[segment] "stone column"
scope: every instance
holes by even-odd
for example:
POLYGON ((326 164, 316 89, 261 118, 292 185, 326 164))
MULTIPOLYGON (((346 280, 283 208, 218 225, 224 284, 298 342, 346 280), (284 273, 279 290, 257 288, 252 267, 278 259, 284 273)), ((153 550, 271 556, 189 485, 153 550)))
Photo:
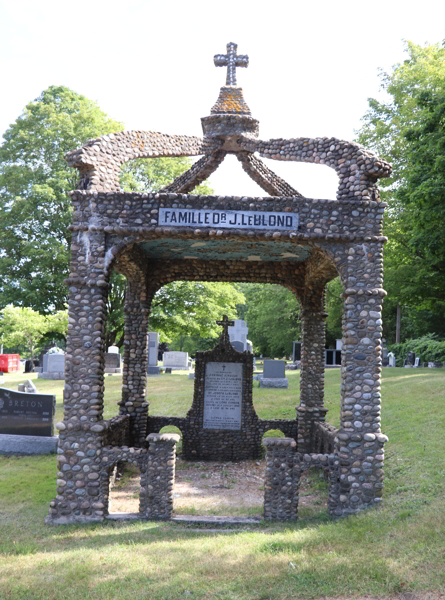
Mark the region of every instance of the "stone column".
POLYGON ((68 421, 67 428, 72 431, 74 424, 80 424, 84 430, 103 418, 104 366, 104 329, 106 317, 106 304, 108 283, 104 282, 100 285, 82 283, 70 286, 68 321, 68 332, 65 359, 64 420, 68 421))
POLYGON ((339 504, 336 514, 349 514, 377 504, 381 501, 383 482, 383 445, 387 439, 380 431, 380 415, 381 395, 380 390, 381 368, 381 341, 382 329, 381 312, 385 291, 380 288, 381 280, 381 246, 377 244, 369 244, 365 251, 362 246, 349 249, 349 254, 352 259, 348 265, 349 280, 355 285, 345 289, 344 300, 341 406, 341 423, 338 435, 337 453, 340 459, 339 504))
POLYGON ((285 521, 297 519, 300 478, 300 465, 296 458, 296 442, 291 438, 264 438, 263 443, 266 448, 266 466, 264 490, 264 520, 280 520, 285 521))
POLYGON ((152 520, 167 520, 171 518, 173 510, 173 488, 175 477, 176 445, 180 438, 178 434, 160 434, 152 433, 147 436, 147 440, 149 444, 147 469, 143 482, 141 479, 141 490, 140 512, 146 517, 152 520))
POLYGON ((327 315, 324 311, 324 294, 322 288, 302 301, 301 322, 302 339, 301 354, 300 393, 300 405, 297 409, 298 427, 298 452, 303 453, 312 452, 313 425, 314 421, 324 421, 327 410, 324 407, 325 322, 327 315))
POLYGON ((148 305, 145 281, 130 281, 126 292, 125 309, 124 358, 122 397, 120 404, 120 415, 130 414, 131 419, 130 434, 131 444, 135 446, 144 446, 146 436, 148 412, 148 403, 146 399, 146 393, 148 357, 148 305))

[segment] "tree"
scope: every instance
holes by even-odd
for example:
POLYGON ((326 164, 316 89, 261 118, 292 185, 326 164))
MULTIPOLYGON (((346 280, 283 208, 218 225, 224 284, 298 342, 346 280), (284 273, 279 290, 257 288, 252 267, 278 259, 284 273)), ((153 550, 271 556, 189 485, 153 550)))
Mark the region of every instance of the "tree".
POLYGON ((20 347, 24 347, 33 360, 35 350, 40 341, 48 330, 49 322, 46 317, 27 307, 16 307, 9 305, 2 310, 2 319, 0 322, 0 336, 3 343, 10 348, 20 349, 20 347))
POLYGON ((299 303, 291 291, 279 285, 271 284, 241 284, 240 288, 246 297, 247 310, 241 309, 242 318, 246 320, 249 328, 249 338, 253 344, 255 352, 272 357, 281 357, 292 354, 292 341, 300 339, 299 303))
POLYGON ((238 290, 237 286, 222 282, 193 282, 177 281, 169 284, 160 289, 155 296, 152 303, 152 310, 149 320, 150 330, 160 332, 162 341, 168 341, 176 340, 180 350, 182 351, 187 337, 214 338, 218 336, 221 330, 216 321, 226 314, 231 318, 236 318, 236 305, 245 302, 244 295, 238 290))
MULTIPOLYGON (((51 86, 25 108, 23 114, 4 133, 4 142, 0 148, 0 208, 2 215, 0 222, 0 307, 11 304, 31 307, 45 315, 65 308, 67 300, 67 288, 62 281, 68 276, 69 258, 71 207, 68 192, 76 187, 78 172, 67 165, 64 156, 67 152, 81 146, 90 139, 123 129, 123 124, 110 118, 95 103, 63 86, 51 86)), ((147 192, 159 190, 192 165, 188 158, 155 158, 137 160, 126 164, 122 170, 122 185, 126 190, 147 192)), ((112 285, 108 300, 107 344, 122 343, 125 278, 114 273, 111 278, 112 285)), ((210 187, 204 184, 197 188, 197 193, 211 193, 210 187)))
POLYGON ((437 45, 422 47, 407 42, 408 59, 404 63, 395 66, 391 74, 382 73, 382 86, 391 98, 385 104, 369 99, 370 107, 363 120, 363 125, 357 140, 394 164, 393 176, 387 183, 382 197, 390 203, 384 230, 390 240, 385 248, 385 286, 389 294, 384 307, 384 336, 394 341, 393 331, 397 304, 402 305, 402 338, 411 335, 419 336, 432 331, 445 335, 445 328, 438 319, 445 309, 445 243, 443 233, 445 229, 445 188, 444 165, 445 137, 444 124, 445 96, 443 91, 445 80, 445 47, 437 45), (409 330, 403 331, 406 321, 403 317, 408 312, 410 316, 409 330), (423 330, 411 326, 415 321, 423 323, 423 330))
POLYGON ((2 216, 0 223, 1 252, 0 257, 0 306, 12 303, 23 306, 30 306, 43 313, 64 309, 68 292, 62 282, 68 273, 70 235, 68 228, 71 221, 71 206, 68 192, 76 187, 77 174, 64 160, 65 153, 82 145, 89 139, 123 129, 122 124, 107 117, 95 103, 65 87, 51 86, 34 101, 26 106, 23 113, 4 134, 4 142, 0 148, 0 205, 2 216))

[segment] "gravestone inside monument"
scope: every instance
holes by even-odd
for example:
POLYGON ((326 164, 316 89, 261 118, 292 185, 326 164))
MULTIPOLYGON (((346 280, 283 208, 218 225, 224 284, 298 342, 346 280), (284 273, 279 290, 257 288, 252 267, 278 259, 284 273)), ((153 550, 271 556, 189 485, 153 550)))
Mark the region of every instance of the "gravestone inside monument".
POLYGON ((217 429, 240 430, 241 426, 242 388, 242 383, 243 365, 239 363, 209 362, 205 365, 204 394, 204 416, 203 425, 204 429, 217 429))
POLYGON ((35 393, 31 394, 23 392, 18 392, 8 389, 0 388, 0 434, 31 436, 53 436, 53 420, 55 412, 55 396, 35 393))
POLYGON ((189 364, 188 353, 184 352, 174 351, 169 352, 165 352, 163 355, 163 360, 164 366, 175 370, 189 370, 189 364))

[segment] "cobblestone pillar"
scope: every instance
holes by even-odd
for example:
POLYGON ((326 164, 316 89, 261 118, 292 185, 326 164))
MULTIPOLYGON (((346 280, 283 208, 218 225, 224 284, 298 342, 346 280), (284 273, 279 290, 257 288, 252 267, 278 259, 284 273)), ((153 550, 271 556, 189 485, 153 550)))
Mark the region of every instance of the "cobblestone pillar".
POLYGON ((324 295, 321 289, 317 295, 311 297, 311 305, 307 306, 306 302, 302 303, 301 324, 302 339, 301 356, 300 389, 300 405, 297 409, 298 427, 298 452, 303 453, 313 452, 313 425, 315 421, 324 421, 327 410, 324 407, 325 322, 327 315, 324 311, 323 303, 324 295))
POLYGON ((130 433, 131 444, 135 446, 144 446, 147 428, 148 406, 146 395, 148 356, 148 305, 146 287, 143 281, 133 281, 129 280, 127 289, 125 303, 124 363, 123 372, 122 399, 120 403, 120 415, 129 414, 131 418, 130 433))
POLYGON ((300 478, 301 471, 299 461, 296 461, 296 442, 291 438, 264 438, 263 443, 266 448, 266 468, 264 490, 264 520, 280 520, 284 521, 297 519, 300 478))
POLYGON ((141 489, 140 512, 146 517, 152 520, 167 520, 172 517, 173 507, 173 488, 175 477, 176 445, 180 438, 178 434, 160 434, 152 433, 147 436, 147 440, 149 444, 148 453, 148 460, 146 473, 143 482, 141 478, 141 489))
POLYGON ((338 441, 337 450, 340 461, 339 504, 336 514, 349 514, 377 504, 381 501, 383 485, 383 446, 387 438, 381 433, 380 424, 381 388, 381 340, 382 330, 381 311, 385 292, 380 286, 382 280, 381 263, 381 244, 369 244, 350 248, 348 270, 350 286, 345 289, 344 301, 341 404, 341 424, 337 436, 338 441))

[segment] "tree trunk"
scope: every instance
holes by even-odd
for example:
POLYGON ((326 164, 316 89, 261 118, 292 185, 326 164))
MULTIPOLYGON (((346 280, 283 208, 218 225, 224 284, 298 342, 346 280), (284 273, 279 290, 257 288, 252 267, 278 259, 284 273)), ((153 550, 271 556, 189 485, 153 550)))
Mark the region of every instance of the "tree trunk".
POLYGON ((396 323, 396 344, 400 344, 400 338, 401 320, 401 309, 400 304, 397 304, 396 323))

